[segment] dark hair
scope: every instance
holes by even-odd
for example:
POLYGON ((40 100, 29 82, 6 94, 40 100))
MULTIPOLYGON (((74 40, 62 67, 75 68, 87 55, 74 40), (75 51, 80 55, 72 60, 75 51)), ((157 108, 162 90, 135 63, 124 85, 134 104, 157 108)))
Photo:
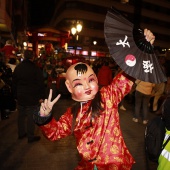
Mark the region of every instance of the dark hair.
POLYGON ((46 66, 47 70, 52 70, 53 68, 51 64, 47 64, 46 66))
POLYGON ((109 62, 107 61, 106 61, 102 64, 105 66, 109 66, 109 62))
POLYGON ((10 58, 8 63, 11 64, 16 64, 16 59, 14 58, 10 58))
MULTIPOLYGON (((86 114, 88 114, 92 111, 90 123, 89 127, 90 126, 92 126, 92 118, 99 116, 101 111, 105 110, 104 109, 102 106, 102 101, 100 91, 98 91, 94 99, 92 100, 90 105, 88 109, 86 114)), ((72 128, 72 133, 74 129, 74 128, 77 115, 78 112, 81 106, 80 107, 80 102, 75 102, 72 107, 71 110, 73 115, 72 128)))
POLYGON ((34 56, 34 52, 31 50, 25 50, 24 53, 24 58, 27 59, 32 59, 34 56))

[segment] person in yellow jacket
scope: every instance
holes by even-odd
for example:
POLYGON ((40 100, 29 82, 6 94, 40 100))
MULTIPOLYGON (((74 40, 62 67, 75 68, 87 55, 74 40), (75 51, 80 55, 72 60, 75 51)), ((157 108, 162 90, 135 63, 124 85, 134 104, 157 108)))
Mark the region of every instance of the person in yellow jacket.
POLYGON ((149 82, 145 82, 140 80, 136 80, 135 82, 136 84, 135 101, 135 112, 132 120, 137 123, 139 121, 140 113, 142 110, 142 114, 143 124, 147 124, 148 120, 148 107, 151 95, 153 88, 156 85, 154 84, 149 82))
MULTIPOLYGON (((158 160, 158 165, 157 170, 169 170, 170 168, 170 141, 169 141, 164 148, 161 153, 158 160)), ((170 96, 168 96, 163 104, 162 110, 162 114, 165 122, 166 132, 163 144, 164 144, 170 135, 170 96)))

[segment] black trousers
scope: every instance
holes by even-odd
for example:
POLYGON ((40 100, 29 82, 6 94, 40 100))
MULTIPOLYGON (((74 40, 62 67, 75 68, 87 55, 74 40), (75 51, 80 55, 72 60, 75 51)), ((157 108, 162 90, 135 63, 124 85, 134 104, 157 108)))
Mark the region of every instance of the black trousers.
POLYGON ((38 105, 34 106, 24 106, 18 105, 18 136, 21 137, 25 135, 26 133, 28 138, 28 139, 32 139, 34 137, 35 125, 33 118, 33 114, 36 112, 37 113, 39 109, 39 106, 38 105))
POLYGON ((150 99, 151 96, 150 95, 146 95, 142 93, 141 93, 138 91, 136 91, 135 94, 135 110, 134 117, 138 119, 140 116, 141 110, 142 112, 142 116, 143 120, 148 120, 148 110, 149 110, 148 106, 150 99))

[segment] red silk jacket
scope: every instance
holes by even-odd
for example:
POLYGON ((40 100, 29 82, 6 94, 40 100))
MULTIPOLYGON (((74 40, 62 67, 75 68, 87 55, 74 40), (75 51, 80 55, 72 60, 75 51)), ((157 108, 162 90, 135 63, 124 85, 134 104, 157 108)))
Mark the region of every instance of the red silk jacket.
MULTIPOLYGON (((74 130, 74 134, 76 139, 77 147, 79 153, 81 158, 81 161, 75 169, 76 170, 93 170, 95 166, 99 170, 130 170, 134 161, 125 144, 120 127, 118 109, 118 105, 123 98, 131 89, 133 83, 125 77, 120 74, 113 79, 112 83, 108 86, 103 87, 100 92, 102 97, 104 110, 99 117, 92 119, 92 124, 90 123, 91 113, 86 113, 91 101, 89 101, 86 103, 81 103, 81 108, 76 118, 76 122, 74 130)), ((46 137, 50 140, 54 141, 67 136, 71 134, 71 130, 72 122, 73 117, 71 112, 71 108, 68 108, 65 114, 62 115, 58 122, 53 118, 49 123, 40 127, 46 137)))

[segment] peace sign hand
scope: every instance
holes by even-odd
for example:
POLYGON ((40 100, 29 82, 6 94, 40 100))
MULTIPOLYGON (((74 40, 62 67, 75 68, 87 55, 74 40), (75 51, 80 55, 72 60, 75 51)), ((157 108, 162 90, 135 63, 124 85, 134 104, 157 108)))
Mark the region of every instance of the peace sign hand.
POLYGON ((61 95, 60 94, 52 101, 51 102, 52 94, 52 90, 51 88, 49 94, 48 99, 45 99, 44 102, 41 103, 40 112, 40 116, 48 116, 50 113, 54 104, 58 101, 61 95))

